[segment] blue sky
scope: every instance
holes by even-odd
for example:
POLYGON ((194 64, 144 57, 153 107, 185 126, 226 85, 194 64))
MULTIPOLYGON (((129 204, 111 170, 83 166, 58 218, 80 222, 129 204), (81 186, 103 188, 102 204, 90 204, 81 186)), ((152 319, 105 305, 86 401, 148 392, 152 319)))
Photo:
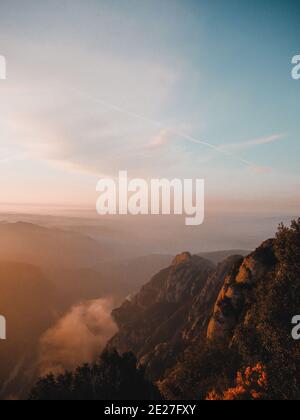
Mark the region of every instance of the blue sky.
POLYGON ((116 176, 119 170, 127 169, 132 176, 156 177, 197 177, 206 179, 208 196, 212 203, 231 203, 232 208, 253 208, 286 210, 299 208, 299 180, 300 124, 299 120, 300 82, 291 78, 291 58, 300 52, 300 1, 192 0, 26 0, 0 0, 0 53, 7 58, 7 80, 0 83, 0 148, 2 191, 1 203, 31 203, 93 206, 95 202, 95 185, 100 175, 116 176))

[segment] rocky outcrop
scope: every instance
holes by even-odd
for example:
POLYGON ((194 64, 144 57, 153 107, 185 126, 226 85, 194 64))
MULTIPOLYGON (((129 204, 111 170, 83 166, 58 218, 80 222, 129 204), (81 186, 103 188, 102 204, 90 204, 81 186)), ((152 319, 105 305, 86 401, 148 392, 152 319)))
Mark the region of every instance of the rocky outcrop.
POLYGON ((219 264, 216 270, 208 279, 205 285, 195 300, 190 312, 186 329, 184 330, 183 337, 186 342, 197 341, 201 337, 206 334, 208 324, 213 314, 214 306, 228 273, 234 270, 234 266, 240 265, 243 259, 240 255, 234 255, 227 258, 219 264))
POLYGON ((177 266, 185 263, 190 261, 192 259, 192 255, 188 252, 183 252, 175 257, 172 263, 173 268, 174 267, 178 267, 177 266))
POLYGON ((113 317, 119 328, 119 333, 109 342, 109 347, 114 347, 121 353, 131 351, 136 354, 141 364, 145 366, 151 379, 157 379, 163 376, 164 372, 175 364, 178 357, 192 342, 205 338, 208 324, 213 312, 214 305, 227 274, 237 261, 242 261, 242 257, 234 256, 227 259, 217 267, 213 263, 198 256, 193 256, 189 253, 185 252, 175 258, 171 266, 157 275, 134 297, 130 301, 128 300, 119 308, 113 311, 113 317))
POLYGON ((263 280, 265 275, 275 268, 276 264, 276 260, 274 252, 274 240, 268 240, 262 244, 259 248, 243 260, 237 263, 231 272, 227 276, 216 303, 214 309, 213 315, 209 323, 207 334, 208 340, 227 341, 231 339, 235 328, 239 321, 242 313, 246 311, 245 303, 254 285, 258 282, 263 280))
POLYGON ((119 328, 119 333, 109 342, 109 347, 114 347, 121 353, 132 351, 138 358, 141 365, 145 366, 149 377, 154 381, 163 378, 168 370, 173 368, 181 355, 189 348, 203 345, 207 340, 220 343, 230 343, 234 336, 236 328, 243 319, 247 320, 247 308, 254 286, 273 270, 277 263, 274 252, 274 241, 270 240, 265 242, 255 251, 245 258, 238 255, 231 256, 220 263, 217 267, 211 262, 198 256, 193 256, 186 251, 175 258, 171 266, 158 274, 135 296, 113 312, 113 317, 119 328))

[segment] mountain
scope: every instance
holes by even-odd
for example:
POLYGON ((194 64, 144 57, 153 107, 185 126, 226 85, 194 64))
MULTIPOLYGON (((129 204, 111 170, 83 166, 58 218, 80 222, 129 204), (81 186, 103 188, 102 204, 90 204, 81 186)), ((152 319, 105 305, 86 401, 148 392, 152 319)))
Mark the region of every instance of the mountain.
POLYGON ((92 239, 79 233, 69 231, 65 231, 61 229, 48 228, 28 223, 6 223, 2 222, 0 225, 0 257, 2 261, 6 261, 10 260, 34 264, 39 266, 47 267, 55 267, 58 263, 60 267, 69 268, 77 268, 88 267, 96 264, 101 260, 112 259, 114 254, 112 250, 107 244, 103 245, 92 239))
POLYGON ((231 338, 239 319, 239 314, 243 312, 247 300, 253 285, 263 281, 268 274, 274 272, 277 262, 275 255, 275 240, 268 240, 261 245, 258 249, 242 260, 236 266, 227 276, 215 304, 213 313, 208 327, 207 338, 211 340, 227 340, 231 338))
POLYGON ((217 251, 213 252, 199 253, 198 255, 205 259, 207 259, 211 261, 215 264, 219 264, 227 258, 231 256, 238 255, 245 257, 251 253, 251 251, 243 250, 238 249, 240 250, 234 249, 236 250, 217 251))
POLYGON ((79 227, 85 234, 71 230, 70 226, 63 228, 46 227, 24 222, 11 223, 1 222, 0 227, 0 262, 15 261, 36 266, 42 270, 47 278, 57 290, 60 296, 57 301, 60 307, 66 308, 76 302, 88 299, 97 299, 103 296, 108 296, 116 298, 116 304, 123 300, 126 296, 136 291, 151 277, 158 271, 170 264, 172 256, 155 254, 131 258, 126 258, 125 246, 113 240, 108 240, 110 234, 115 235, 113 230, 99 228, 94 232, 96 239, 87 236, 93 229, 79 227), (101 233, 107 236, 106 240, 96 235, 101 233))
POLYGON ((108 223, 107 225, 88 224, 84 225, 78 224, 66 224, 61 227, 64 231, 69 232, 77 233, 84 237, 88 237, 102 246, 107 246, 107 249, 110 250, 110 259, 115 259, 122 260, 134 258, 149 253, 146 246, 134 235, 134 231, 130 230, 126 231, 122 225, 115 226, 108 223))
POLYGON ((117 398, 119 383, 130 383, 130 375, 127 369, 119 371, 106 382, 101 371, 112 371, 110 360, 131 360, 133 369, 137 360, 138 374, 153 382, 165 400, 300 400, 300 340, 292 332, 295 328, 293 322, 300 306, 300 219, 292 222, 290 227, 280 226, 275 238, 265 241, 256 250, 245 257, 240 255, 230 256, 216 266, 213 262, 186 252, 178 255, 169 267, 161 271, 134 296, 128 298, 112 315, 119 329, 118 333, 110 340, 99 364, 80 366, 71 377, 68 373, 57 378, 52 375, 40 380, 33 389, 33 399, 43 399, 49 392, 61 399, 68 394, 72 383, 76 386, 76 395, 70 397, 76 399, 88 399, 90 394, 95 399, 117 398), (101 391, 95 394, 95 381, 99 381, 101 391))
POLYGON ((175 363, 178 355, 185 349, 190 341, 205 336, 207 326, 213 313, 213 307, 227 274, 237 262, 241 261, 242 256, 231 256, 216 267, 211 261, 190 254, 186 252, 177 256, 173 261, 170 267, 157 274, 134 298, 126 300, 121 307, 113 311, 112 315, 119 328, 119 333, 109 342, 109 347, 115 348, 121 353, 131 351, 137 356, 141 363, 147 367, 148 374, 153 381, 162 377, 165 371, 175 363))
POLYGON ((118 249, 88 237, 81 233, 61 229, 44 227, 29 223, 0 223, 0 315, 4 315, 7 321, 8 339, 0 343, 0 398, 23 396, 35 378, 40 340, 47 330, 52 328, 65 318, 66 314, 71 313, 74 306, 82 308, 90 301, 106 298, 117 306, 129 295, 135 292, 155 273, 170 263, 172 257, 161 255, 152 255, 131 259, 123 259, 124 254, 118 254, 118 249), (119 259, 113 259, 117 255, 119 259))
POLYGON ((210 261, 186 252, 177 256, 170 267, 160 272, 134 297, 125 301, 122 306, 113 311, 112 315, 120 330, 108 345, 108 350, 115 348, 119 353, 132 352, 136 355, 140 365, 144 367, 148 377, 157 384, 166 399, 300 399, 300 341, 291 339, 292 319, 300 311, 300 219, 293 222, 290 228, 280 226, 275 239, 268 240, 246 257, 239 255, 229 257, 216 266, 210 261))
POLYGON ((245 258, 240 255, 231 255, 216 266, 210 261, 198 256, 193 256, 186 252, 177 256, 170 267, 162 271, 151 280, 134 298, 126 300, 121 307, 113 311, 112 315, 119 328, 119 332, 112 340, 109 345, 115 348, 121 353, 132 351, 147 368, 151 379, 157 380, 176 358, 178 354, 183 351, 193 343, 207 338, 211 340, 230 339, 230 332, 234 330, 237 314, 242 310, 251 277, 258 281, 274 268, 276 260, 274 256, 273 240, 265 242, 255 251, 245 258))
POLYGON ((35 356, 36 348, 40 335, 54 322, 55 316, 55 291, 51 285, 46 280, 41 270, 34 266, 22 263, 0 262, 0 311, 7 321, 7 340, 1 342, 0 349, 0 397, 7 396, 22 395, 23 390, 29 385, 34 377, 34 372, 33 363, 35 356))

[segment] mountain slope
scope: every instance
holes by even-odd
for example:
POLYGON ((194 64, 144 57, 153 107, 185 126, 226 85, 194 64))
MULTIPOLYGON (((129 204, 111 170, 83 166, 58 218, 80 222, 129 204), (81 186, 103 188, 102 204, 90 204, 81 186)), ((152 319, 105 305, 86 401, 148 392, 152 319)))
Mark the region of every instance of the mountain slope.
POLYGON ((175 258, 171 267, 159 273, 131 301, 127 301, 112 313, 120 331, 109 343, 109 347, 115 347, 119 352, 132 351, 138 357, 139 363, 145 367, 149 378, 157 382, 163 395, 168 399, 202 399, 209 395, 209 399, 300 399, 300 342, 291 338, 292 318, 299 312, 300 304, 300 219, 292 223, 291 228, 280 227, 275 239, 268 240, 247 256, 231 256, 216 267, 210 262, 199 257, 184 253, 175 258))
POLYGON ((113 252, 107 244, 102 245, 94 240, 79 233, 57 229, 43 227, 27 223, 0 223, 0 256, 1 260, 6 261, 10 260, 28 263, 44 267, 54 267, 58 265, 65 268, 80 268, 95 265, 101 260, 112 259, 113 252))
POLYGON ((246 301, 252 281, 258 281, 269 271, 273 269, 276 261, 274 254, 274 241, 269 240, 246 258, 239 255, 233 255, 227 258, 216 266, 212 262, 197 256, 192 256, 188 253, 184 253, 177 256, 170 267, 162 271, 151 280, 132 300, 128 300, 119 308, 113 311, 112 315, 119 328, 119 332, 108 345, 115 348, 121 353, 131 351, 136 354, 141 364, 145 365, 150 378, 156 380, 162 378, 167 370, 177 361, 179 356, 188 348, 207 339, 224 342, 231 339, 246 301))
POLYGON ((55 308, 54 301, 55 291, 38 268, 28 264, 8 262, 8 263, 0 262, 0 313, 7 319, 7 340, 0 343, 0 376, 1 380, 0 389, 0 397, 13 395, 17 392, 22 396, 22 391, 31 381, 34 376, 32 369, 37 343, 40 336, 52 323, 55 318, 55 308))
POLYGON ((251 293, 253 286, 261 281, 263 281, 267 274, 274 271, 277 262, 274 248, 275 240, 268 240, 262 244, 259 248, 243 260, 227 275, 224 284, 216 302, 213 315, 208 326, 207 338, 211 340, 229 340, 237 324, 241 313, 245 309, 246 303, 251 293))
POLYGON ((171 366, 183 344, 182 337, 188 315, 195 298, 201 292, 209 277, 215 270, 213 263, 196 256, 192 257, 189 253, 183 253, 174 259, 172 265, 155 276, 132 300, 128 300, 119 308, 112 312, 113 317, 119 327, 120 331, 110 342, 109 346, 114 347, 121 353, 131 351, 135 353, 143 364, 147 365, 149 377, 157 379, 167 367, 171 366))

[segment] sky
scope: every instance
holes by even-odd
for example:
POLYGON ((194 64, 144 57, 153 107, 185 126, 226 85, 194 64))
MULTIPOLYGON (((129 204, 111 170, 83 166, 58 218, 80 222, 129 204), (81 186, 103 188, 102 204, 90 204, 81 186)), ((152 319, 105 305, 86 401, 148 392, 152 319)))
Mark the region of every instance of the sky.
POLYGON ((130 177, 204 178, 210 208, 239 211, 297 211, 300 206, 299 186, 300 178, 299 154, 300 150, 300 82, 291 79, 292 57, 300 52, 300 1, 259 0, 102 0, 0 0, 0 52, 7 60, 7 79, 0 82, 0 205, 10 206, 23 205, 94 207, 97 199, 96 184, 101 176, 116 177, 121 170, 127 170, 130 177))

